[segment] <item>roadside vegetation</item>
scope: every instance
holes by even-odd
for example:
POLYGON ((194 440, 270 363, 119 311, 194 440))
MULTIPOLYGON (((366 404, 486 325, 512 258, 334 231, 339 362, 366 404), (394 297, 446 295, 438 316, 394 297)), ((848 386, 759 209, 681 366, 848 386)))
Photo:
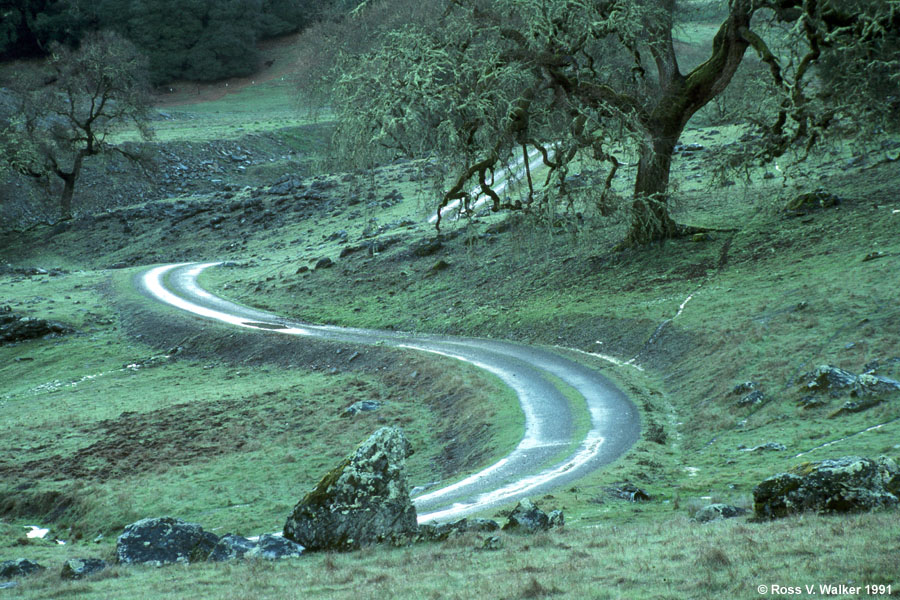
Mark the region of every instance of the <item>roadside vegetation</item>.
MULTIPOLYGON (((122 164, 105 156, 87 170, 73 220, 0 236, 0 309, 66 323, 75 333, 0 347, 0 559, 28 557, 52 568, 6 592, 25 598, 277 598, 408 597, 437 598, 760 598, 759 585, 885 584, 900 592, 896 561, 900 537, 896 511, 845 516, 809 514, 766 523, 741 518, 701 525, 691 519, 704 505, 719 501, 751 509, 753 487, 766 477, 806 462, 849 455, 900 457, 900 397, 888 394, 862 410, 846 410, 849 395, 809 392, 810 373, 821 364, 900 379, 900 197, 900 136, 875 124, 861 137, 849 119, 805 158, 802 144, 772 162, 722 160, 761 140, 748 137, 738 109, 752 101, 759 63, 749 60, 727 92, 696 113, 673 149, 667 209, 673 220, 706 230, 643 246, 616 248, 632 227, 632 196, 640 156, 612 143, 623 158, 600 206, 595 202, 610 170, 578 154, 567 164, 568 197, 549 194, 538 210, 493 212, 486 207, 445 215, 439 237, 430 221, 448 176, 434 158, 388 158, 363 170, 328 154, 333 121, 292 96, 308 72, 190 87, 160 100, 154 123, 161 171, 138 196, 122 164), (522 421, 512 394, 491 377, 453 361, 366 347, 277 340, 277 335, 239 333, 153 305, 133 290, 131 279, 146 263, 227 260, 200 281, 218 295, 308 322, 510 339, 552 347, 609 375, 642 411, 642 439, 614 465, 535 501, 544 508, 565 510, 566 528, 531 537, 504 535, 501 550, 484 550, 484 535, 467 534, 443 542, 401 548, 377 547, 347 554, 311 554, 297 561, 178 566, 158 569, 112 567, 93 580, 62 583, 56 566, 68 557, 98 556, 111 560, 121 527, 139 518, 170 514, 216 531, 250 535, 279 530, 292 505, 338 460, 382 423, 402 426, 417 449, 409 464, 412 485, 448 482, 503 455, 519 438, 522 421), (380 410, 345 418, 344 410, 358 400, 382 401, 380 410), (651 499, 632 503, 616 493, 627 483, 642 489, 651 499), (51 528, 46 540, 25 538, 28 524, 51 528), (104 205, 104 189, 121 185, 120 199, 104 205)), ((675 43, 699 56, 718 26, 718 13, 699 10, 675 32, 675 43)), ((523 180, 505 190, 510 199, 527 197, 532 191, 523 180)), ((275 46, 271 52, 294 57, 292 47, 275 46)), ((135 143, 135 133, 123 130, 113 135, 135 143)), ((532 174, 542 182, 549 169, 544 165, 532 174)), ((308 33, 326 36, 324 24, 308 33)))

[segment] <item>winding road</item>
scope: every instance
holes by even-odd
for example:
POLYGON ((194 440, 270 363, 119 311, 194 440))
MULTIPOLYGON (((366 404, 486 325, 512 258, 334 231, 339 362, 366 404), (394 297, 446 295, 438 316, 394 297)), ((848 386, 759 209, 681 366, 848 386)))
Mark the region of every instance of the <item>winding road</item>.
POLYGON ((614 460, 627 450, 639 437, 640 422, 637 410, 623 393, 598 372, 549 350, 502 341, 305 324, 234 303, 209 293, 198 285, 197 279, 201 272, 221 263, 183 263, 154 267, 143 273, 138 280, 143 291, 157 300, 206 319, 227 323, 234 326, 286 335, 308 336, 350 343, 376 344, 438 354, 467 362, 494 374, 517 393, 525 418, 525 434, 515 449, 496 463, 451 485, 414 497, 420 522, 455 519, 567 484, 614 460), (559 380, 577 392, 590 414, 590 427, 583 439, 575 439, 576 425, 571 405, 559 380))

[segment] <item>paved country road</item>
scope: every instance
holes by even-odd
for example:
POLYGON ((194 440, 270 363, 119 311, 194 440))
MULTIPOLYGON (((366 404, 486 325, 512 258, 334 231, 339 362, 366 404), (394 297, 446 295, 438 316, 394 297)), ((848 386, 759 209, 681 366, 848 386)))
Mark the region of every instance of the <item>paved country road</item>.
POLYGON ((525 434, 515 449, 496 463, 453 484, 416 496, 414 500, 421 522, 454 519, 571 483, 622 455, 639 438, 640 422, 636 408, 622 392, 598 372, 547 349, 497 340, 403 333, 399 332, 311 325, 236 304, 205 291, 196 283, 199 273, 220 263, 182 263, 150 268, 139 277, 140 287, 153 298, 203 318, 227 323, 237 327, 268 331, 274 334, 315 337, 342 342, 388 346, 438 354, 467 362, 494 374, 517 393, 525 418, 525 434), (590 427, 583 439, 575 439, 575 420, 570 402, 558 386, 559 379, 575 390, 590 412, 590 427))

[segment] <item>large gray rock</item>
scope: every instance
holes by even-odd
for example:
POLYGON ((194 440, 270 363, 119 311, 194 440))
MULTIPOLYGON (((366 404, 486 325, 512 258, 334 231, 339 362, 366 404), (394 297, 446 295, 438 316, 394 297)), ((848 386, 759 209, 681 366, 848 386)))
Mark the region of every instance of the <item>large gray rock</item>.
POLYGON ((297 504, 285 523, 284 536, 310 550, 349 550, 403 536, 415 536, 418 528, 415 508, 410 500, 408 486, 404 470, 406 458, 412 454, 411 446, 400 429, 386 427, 378 430, 353 453, 323 478, 318 485, 297 504))
POLYGON ((900 492, 900 469, 893 459, 881 457, 876 460, 854 456, 802 464, 788 473, 779 473, 761 482, 754 490, 754 510, 757 517, 776 518, 803 511, 832 512, 856 512, 897 505, 900 492))
POLYGON ((189 523, 170 517, 144 519, 128 525, 118 539, 116 551, 118 562, 125 564, 150 564, 158 566, 170 563, 188 563, 206 560, 219 540, 216 535, 205 531, 199 524, 189 523))

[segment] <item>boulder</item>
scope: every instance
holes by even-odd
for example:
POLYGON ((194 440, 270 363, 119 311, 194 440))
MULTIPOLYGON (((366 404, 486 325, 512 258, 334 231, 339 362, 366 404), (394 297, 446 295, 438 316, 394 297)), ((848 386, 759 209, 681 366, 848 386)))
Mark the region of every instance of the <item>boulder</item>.
POLYGON ((6 580, 26 576, 32 574, 45 568, 37 563, 31 561, 27 559, 21 558, 14 560, 9 560, 0 562, 0 580, 6 580))
POLYGON ((65 579, 75 580, 83 578, 100 572, 108 566, 105 560, 94 558, 82 558, 78 559, 69 559, 63 565, 61 573, 61 577, 65 579))
POLYGON ((749 511, 745 509, 721 503, 716 503, 705 506, 697 512, 694 518, 697 522, 704 523, 717 520, 732 518, 744 515, 749 511))
POLYGON ((206 560, 219 541, 216 535, 206 531, 198 524, 184 522, 180 519, 169 517, 143 519, 127 526, 117 541, 116 554, 119 562, 125 564, 152 564, 157 566, 170 563, 186 563, 206 560))
POLYGON ((550 516, 537 507, 528 499, 525 498, 519 501, 509 516, 507 521, 503 526, 502 530, 507 530, 522 531, 530 533, 549 529, 555 526, 561 526, 564 522, 564 518, 561 511, 553 511, 550 516))
POLYGON ((304 550, 304 547, 279 535, 267 534, 263 534, 259 539, 255 546, 245 555, 249 558, 260 558, 268 560, 274 560, 286 558, 299 558, 304 550))
POLYGON ((856 512, 897 505, 900 492, 900 468, 893 459, 881 457, 876 460, 854 456, 802 464, 788 473, 779 473, 761 482, 754 490, 754 509, 756 516, 764 518, 776 518, 808 510, 820 512, 856 512))
POLYGON ((411 446, 400 429, 384 427, 378 430, 355 451, 324 477, 295 507, 284 526, 284 536, 310 550, 349 550, 403 536, 415 536, 418 531, 416 511, 409 497, 409 490, 404 470, 406 458, 412 454, 411 446))
POLYGON ((256 547, 256 543, 242 536, 234 534, 226 534, 219 539, 207 557, 207 561, 218 562, 238 559, 243 557, 249 552, 256 547))
POLYGON ((270 560, 299 557, 305 549, 298 544, 286 539, 279 535, 267 534, 261 536, 256 541, 234 534, 228 534, 220 538, 206 560, 219 562, 244 558, 258 558, 270 560))

